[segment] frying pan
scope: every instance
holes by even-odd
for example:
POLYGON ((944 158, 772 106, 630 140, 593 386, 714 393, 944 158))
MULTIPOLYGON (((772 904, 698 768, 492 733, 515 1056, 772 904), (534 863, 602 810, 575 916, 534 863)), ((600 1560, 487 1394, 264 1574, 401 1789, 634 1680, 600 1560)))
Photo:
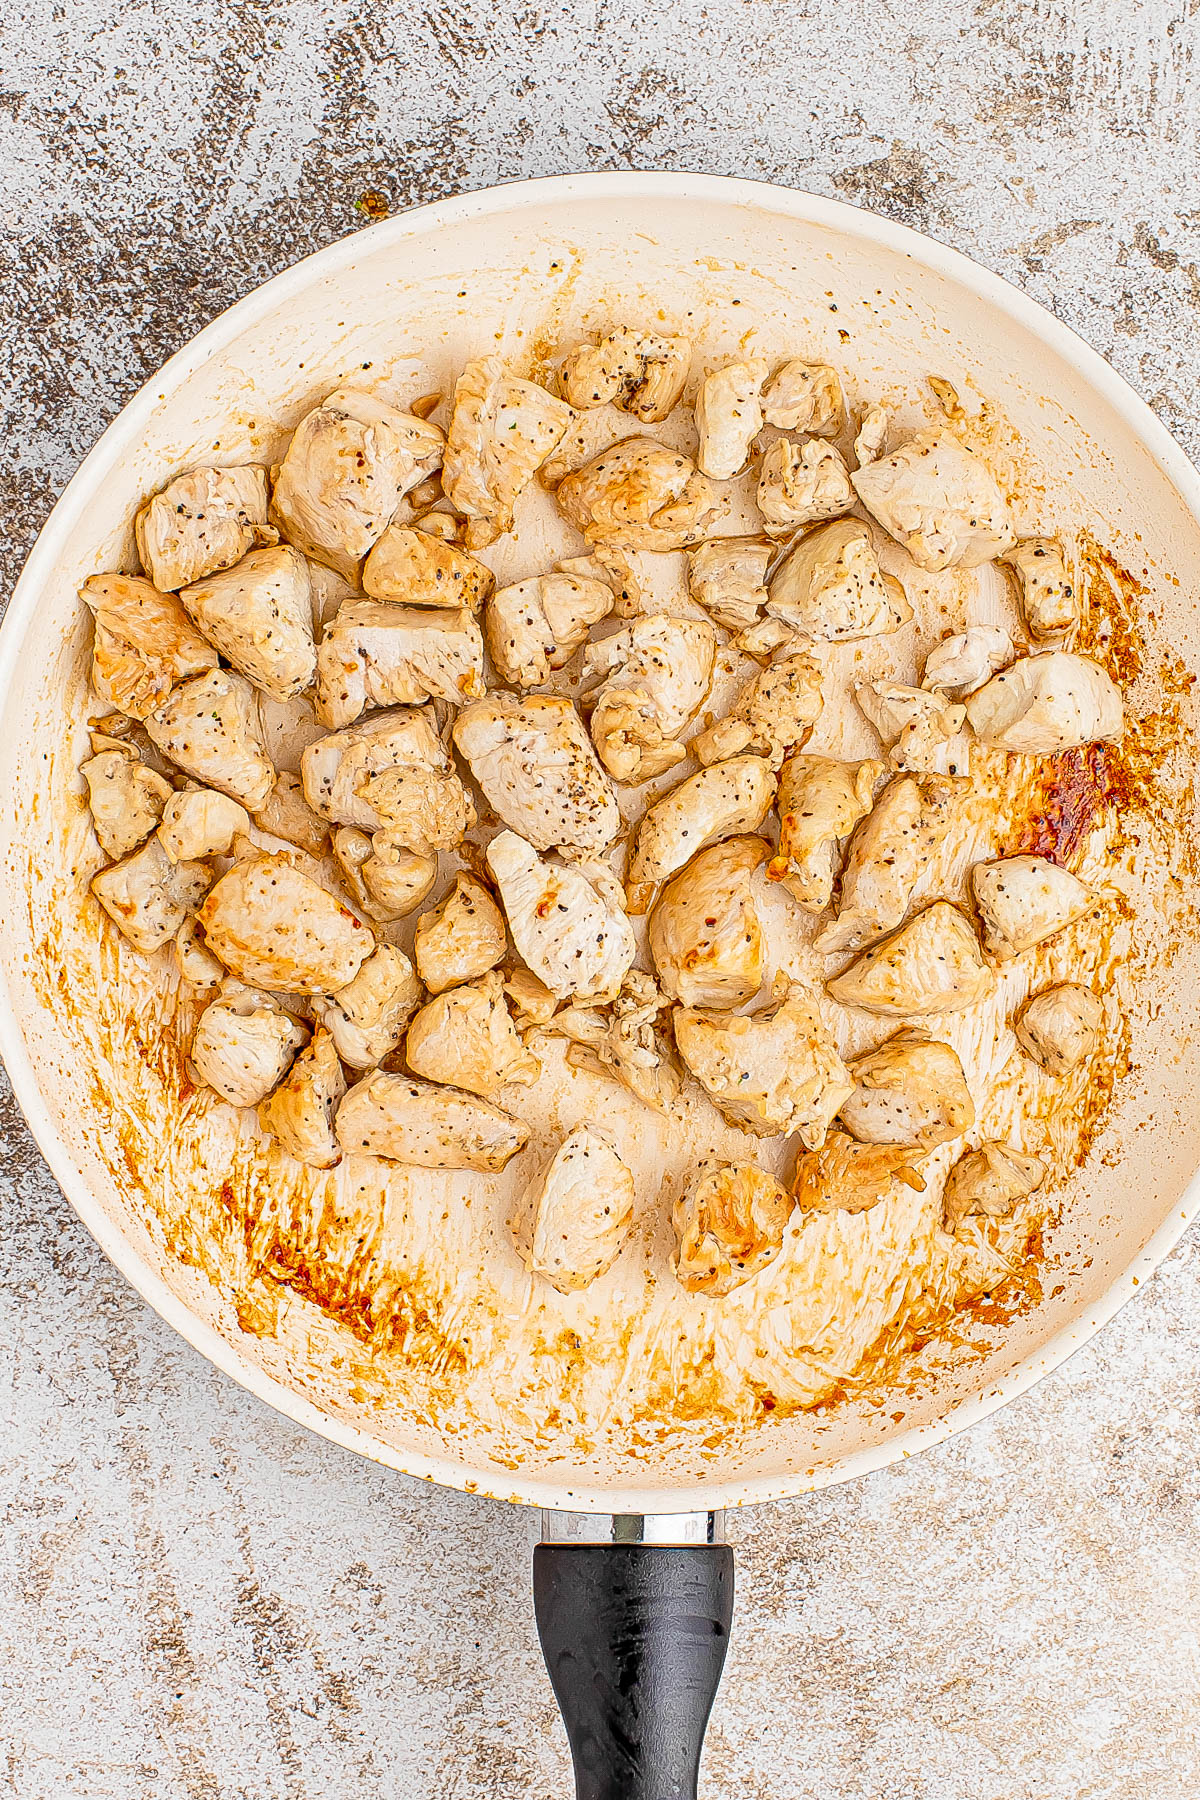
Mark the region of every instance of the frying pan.
MULTIPOLYGON (((907 1357, 884 1404, 878 1393, 730 1419, 663 1405, 657 1431, 563 1433, 543 1411, 456 1390, 461 1368, 420 1309, 393 1291, 386 1352, 361 1293, 372 1272, 345 1249, 336 1193, 308 1220, 311 1237, 341 1246, 338 1282, 320 1293, 299 1280, 278 1230, 279 1194, 261 1196, 253 1218, 237 1209, 260 1167, 199 1110, 153 1026, 157 984, 101 932, 83 896, 95 859, 75 773, 86 745, 88 631, 75 592, 83 577, 130 557, 132 517, 141 496, 196 461, 268 460, 313 400, 350 376, 404 396, 445 383, 468 356, 498 349, 529 364, 605 319, 682 317, 707 356, 734 353, 749 332, 837 364, 915 423, 930 372, 997 404, 1019 433, 1039 480, 1136 575, 1137 630, 1194 666, 1200 658, 1200 481, 1175 442, 1105 362, 1044 310, 954 251, 854 208, 756 183, 672 174, 600 174, 517 184, 434 204, 358 233, 281 274, 218 319, 146 383, 83 462, 36 543, 0 631, 1 1051, 36 1139, 81 1220, 140 1293, 209 1359, 280 1411, 327 1437, 417 1477, 546 1509, 547 1528, 534 1571, 539 1626, 585 1796, 690 1795, 729 1626, 733 1572, 719 1533, 721 1508, 802 1493, 877 1468, 971 1424, 1051 1370, 1112 1316, 1178 1239, 1197 1205, 1200 957, 1176 912, 1170 954, 1147 958, 1125 1020, 1129 1071, 1046 1239, 1048 1279, 1003 1323, 977 1317, 907 1357), (105 1013, 96 995, 115 994, 127 1010, 105 1013)), ((439 1244, 460 1298, 480 1276, 452 1227, 421 1224, 422 1205, 451 1216, 433 1175, 405 1203, 431 1264, 439 1244)), ((499 1203, 481 1177, 473 1215, 490 1244, 499 1203)), ((1151 907, 1138 927, 1149 939, 1165 922, 1151 907)))

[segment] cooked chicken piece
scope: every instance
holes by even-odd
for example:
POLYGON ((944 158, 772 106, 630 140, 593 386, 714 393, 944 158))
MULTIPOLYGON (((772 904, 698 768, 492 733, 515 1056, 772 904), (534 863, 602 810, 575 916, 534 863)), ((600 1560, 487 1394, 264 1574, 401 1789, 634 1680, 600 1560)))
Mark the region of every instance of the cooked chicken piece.
POLYGON ((435 728, 431 711, 398 707, 384 711, 308 745, 301 757, 301 772, 306 799, 315 813, 335 824, 352 825, 371 833, 400 822, 413 811, 432 820, 443 806, 465 819, 468 802, 450 757, 435 728), (383 780, 399 770, 407 778, 400 783, 383 780))
POLYGON ((546 1025, 554 1018, 560 1003, 556 995, 529 970, 518 965, 502 970, 503 985, 518 1029, 525 1031, 546 1025))
POLYGON ((1123 730, 1123 705, 1120 691, 1105 670, 1091 658, 1058 649, 1021 658, 967 699, 968 719, 976 735, 985 743, 1016 753, 1051 754, 1096 741, 1119 738, 1123 730))
POLYGON ((442 539, 427 528, 432 518, 441 517, 449 520, 449 515, 426 515, 419 528, 392 523, 367 555, 361 576, 365 594, 380 601, 444 609, 478 609, 494 589, 493 571, 455 544, 442 539))
POLYGON ((166 801, 159 830, 160 840, 172 862, 192 861, 229 853, 237 836, 249 834, 250 818, 245 808, 225 794, 204 787, 174 794, 166 801))
POLYGON ((537 1058, 527 1051, 508 1011, 500 974, 493 969, 477 980, 448 990, 426 1002, 414 1016, 406 1039, 405 1057, 414 1074, 493 1099, 508 1085, 526 1085, 536 1080, 542 1068, 537 1058))
POLYGON ((627 897, 630 913, 645 913, 655 889, 683 866, 697 851, 730 836, 758 831, 776 795, 771 763, 757 756, 737 756, 697 773, 669 791, 648 809, 638 828, 630 860, 627 881, 627 897))
POLYGON ((965 1153, 950 1171, 943 1194, 943 1221, 947 1232, 955 1232, 965 1218, 973 1214, 994 1217, 1010 1216, 1017 1202, 1026 1198, 1043 1184, 1047 1171, 1040 1159, 999 1142, 988 1141, 975 1151, 965 1153))
MULTIPOLYGON (((434 538, 440 543, 450 545, 461 545, 466 523, 449 508, 449 503, 440 498, 440 477, 429 478, 439 488, 439 502, 428 511, 413 519, 412 528, 423 535, 434 538)), ((410 505, 414 505, 430 483, 422 483, 407 496, 410 505)), ((468 603, 465 599, 453 601, 455 605, 468 603)))
POLYGON ((778 807, 781 824, 778 853, 767 866, 768 878, 781 881, 805 911, 823 912, 832 898, 838 844, 871 809, 875 785, 886 768, 878 761, 851 763, 818 756, 792 755, 784 762, 779 778, 778 807))
POLYGON ((699 439, 697 465, 705 476, 726 481, 739 474, 746 465, 753 442, 763 428, 764 418, 759 393, 767 377, 769 365, 761 359, 748 359, 731 363, 711 373, 701 382, 695 404, 695 421, 699 439))
POLYGON ((218 666, 218 654, 197 631, 175 595, 160 592, 144 579, 115 573, 90 577, 78 591, 95 616, 91 685, 99 697, 125 714, 141 721, 165 702, 177 684, 218 666))
POLYGON ((1020 589, 1021 614, 1030 637, 1039 642, 1060 642, 1076 629, 1082 619, 1082 597, 1079 587, 1067 565, 1063 544, 1055 538, 1036 537, 1021 541, 1003 555, 1002 560, 1014 570, 1020 589))
POLYGON ((999 961, 1008 960, 1044 941, 1093 911, 1099 896, 1068 870, 1039 855, 1019 855, 976 865, 972 871, 972 887, 981 918, 985 949, 999 961))
POLYGON ((282 1083, 258 1108, 258 1120, 261 1128, 276 1139, 284 1153, 313 1168, 330 1169, 341 1161, 341 1150, 333 1129, 334 1114, 346 1091, 346 1081, 331 1034, 318 1028, 308 1046, 299 1053, 282 1083))
POLYGON ((367 777, 361 784, 361 799, 382 818, 388 843, 427 856, 435 850, 456 848, 476 821, 475 808, 456 770, 445 772, 422 764, 399 764, 367 777))
POLYGON ((198 1078, 234 1106, 256 1106, 268 1096, 283 1077, 309 1035, 305 1027, 283 1009, 273 995, 247 987, 236 981, 226 981, 213 1001, 203 1011, 197 1023, 190 1052, 191 1067, 198 1078))
POLYGON ((774 546, 758 537, 731 537, 712 540, 688 552, 690 597, 718 624, 733 632, 755 625, 768 597, 765 584, 767 568, 774 553, 774 546))
POLYGON ((723 506, 719 495, 686 455, 648 438, 634 437, 616 443, 564 478, 557 488, 558 505, 566 518, 592 544, 656 551, 676 551, 699 541, 723 506))
POLYGON ((635 617, 642 609, 642 594, 639 580, 627 556, 615 545, 599 545, 587 556, 563 559, 558 565, 559 572, 591 581, 600 581, 610 588, 613 598, 612 611, 614 616, 625 619, 635 617))
POLYGON ((636 952, 635 937, 623 908, 623 896, 607 865, 577 853, 572 861, 549 862, 539 857, 531 845, 512 831, 504 831, 489 843, 485 857, 497 885, 516 951, 535 974, 560 998, 612 997, 616 994, 636 952))
POLYGON ((787 438, 780 438, 771 446, 762 462, 755 499, 769 534, 783 538, 802 526, 843 515, 853 506, 855 497, 846 465, 834 443, 813 437, 802 445, 787 438))
POLYGON ((432 697, 458 706, 484 693, 483 638, 478 622, 467 608, 444 612, 368 600, 346 602, 328 625, 317 654, 315 710, 319 721, 336 729, 352 723, 369 707, 419 704, 432 697))
POLYGON ((275 990, 303 994, 335 993, 350 982, 376 945, 372 932, 313 879, 293 866, 284 856, 256 855, 239 862, 215 883, 199 915, 208 946, 235 975, 247 982, 275 990))
POLYGON ((488 604, 484 619, 485 643, 500 680, 526 689, 547 683, 553 670, 561 669, 587 640, 590 627, 613 611, 614 593, 608 584, 559 572, 531 578, 499 589, 488 604))
POLYGON ((843 1104, 853 1094, 853 1084, 815 1005, 800 987, 780 977, 769 1007, 753 1015, 680 1007, 674 1015, 675 1041, 682 1059, 730 1123, 763 1137, 797 1133, 806 1147, 817 1148, 843 1104))
POLYGON ((141 845, 155 828, 174 792, 169 782, 141 761, 132 747, 117 743, 79 765, 87 784, 89 804, 97 839, 106 856, 117 861, 141 845))
POLYGON ((936 573, 952 566, 975 567, 1009 550, 1016 540, 1006 499, 986 463, 966 447, 952 431, 939 426, 920 432, 896 451, 860 467, 851 478, 865 509, 904 546, 920 568, 936 573))
POLYGON ((423 993, 410 960, 396 947, 382 942, 362 964, 354 978, 332 997, 315 996, 312 1003, 314 1015, 327 1029, 342 1061, 352 1068, 361 1070, 374 1067, 399 1046, 423 993))
POLYGON ((776 769, 791 750, 806 743, 823 706, 821 666, 807 654, 799 653, 776 660, 742 690, 730 714, 690 741, 689 752, 704 765, 750 750, 765 755, 776 769))
POLYGON ((845 404, 838 372, 831 366, 793 360, 783 364, 764 388, 762 402, 767 423, 783 430, 797 431, 828 437, 838 435, 844 419, 845 404))
POLYGON ((807 532, 782 560, 769 581, 768 612, 793 630, 818 640, 836 641, 881 635, 896 631, 913 617, 900 582, 882 573, 868 528, 857 519, 836 519, 807 532))
POLYGON ((802 633, 778 618, 768 615, 757 623, 737 633, 733 639, 734 648, 765 665, 778 651, 795 652, 805 644, 808 634, 802 633))
POLYGON ((794 1183, 795 1199, 804 1215, 840 1211, 858 1213, 898 1196, 903 1187, 923 1193, 927 1185, 919 1170, 925 1155, 908 1148, 889 1145, 862 1144, 840 1132, 831 1130, 821 1147, 804 1154, 798 1161, 794 1183))
POLYGON ((175 959, 180 978, 201 994, 212 994, 228 978, 224 967, 208 950, 203 940, 203 935, 194 916, 189 916, 181 923, 173 941, 175 959))
POLYGON ((732 1008, 752 998, 762 985, 765 969, 765 941, 751 893, 752 876, 769 853, 769 845, 760 837, 746 836, 716 844, 700 852, 664 887, 649 916, 648 944, 664 990, 687 1007, 732 1008))
POLYGON ((434 995, 483 975, 502 961, 507 943, 503 915, 489 891, 471 875, 460 873, 439 905, 417 920, 414 951, 417 970, 426 988, 434 995))
POLYGON ((313 637, 313 597, 308 561, 296 550, 285 544, 252 551, 232 568, 220 571, 181 590, 180 600, 199 628, 238 671, 269 696, 282 701, 295 697, 312 684, 317 658, 313 637))
POLYGON ((300 421, 275 479, 270 515, 287 540, 306 555, 353 580, 361 562, 394 517, 402 497, 441 465, 445 446, 441 430, 413 414, 396 409, 374 395, 347 388, 337 390, 300 421))
POLYGON ((200 467, 180 476, 145 504, 136 517, 135 533, 139 557, 152 583, 163 592, 175 591, 214 572, 230 567, 257 546, 276 542, 276 533, 267 524, 267 473, 264 467, 251 464, 228 468, 200 467))
POLYGON ((540 466, 562 439, 572 420, 572 411, 564 402, 533 383, 512 376, 498 356, 468 362, 456 384, 442 476, 444 492, 456 511, 468 519, 467 545, 474 550, 512 529, 514 503, 540 466))
POLYGON ((680 1091, 680 1078, 671 1053, 658 1028, 659 1016, 669 1004, 651 976, 630 968, 615 1000, 603 1008, 570 1004, 540 1022, 552 1025, 553 1032, 571 1040, 565 1057, 569 1066, 616 1078, 639 1099, 661 1113, 668 1114, 680 1091))
POLYGON ((922 772, 949 772, 952 742, 963 730, 967 719, 965 706, 948 701, 943 695, 885 680, 875 680, 856 684, 854 692, 858 706, 888 748, 888 761, 894 769, 922 772))
POLYGON ((678 735, 703 703, 711 686, 717 635, 710 623, 656 614, 641 617, 607 638, 589 645, 584 660, 584 683, 596 689, 590 697, 592 735, 602 763, 620 781, 644 781, 662 773, 688 755, 678 735))
POLYGON ((594 1126, 578 1125, 567 1135, 547 1168, 526 1187, 510 1223, 517 1252, 531 1274, 540 1276, 563 1294, 583 1289, 611 1268, 632 1226, 635 1189, 633 1176, 604 1132, 594 1126))
POLYGON ((178 686, 167 701, 145 719, 146 730, 155 746, 186 774, 229 795, 253 813, 264 805, 276 781, 276 772, 265 747, 255 690, 242 675, 218 668, 178 686))
POLYGON ((254 822, 265 832, 306 851, 315 857, 322 855, 329 839, 329 825, 317 816, 305 799, 300 777, 290 772, 281 772, 262 806, 257 811, 254 822))
POLYGON ((438 855, 422 853, 393 842, 388 832, 379 831, 372 837, 354 827, 339 827, 333 834, 333 855, 358 910, 377 923, 391 923, 412 913, 427 897, 438 877, 438 855))
POLYGON ((621 828, 621 816, 612 790, 576 710, 568 698, 534 697, 522 701, 508 694, 497 693, 462 710, 454 723, 454 740, 489 805, 502 820, 541 851, 559 844, 599 852, 612 843, 621 828))
POLYGON ((796 1200, 774 1177, 750 1163, 736 1163, 697 1176, 675 1204, 671 1217, 678 1244, 671 1263, 680 1285, 690 1292, 723 1297, 767 1267, 779 1255, 796 1200))
POLYGON ((915 1145, 928 1150, 971 1129, 975 1121, 974 1103, 957 1054, 950 1045, 928 1038, 920 1029, 901 1030, 875 1050, 850 1063, 848 1072, 855 1089, 841 1109, 841 1123, 859 1141, 871 1144, 915 1145))
POLYGON ((343 1099, 336 1114, 335 1131, 343 1151, 380 1157, 415 1166, 444 1169, 464 1168, 496 1173, 528 1142, 529 1129, 496 1106, 459 1090, 447 1089, 404 1075, 377 1070, 356 1084, 343 1099))
POLYGON ((617 406, 647 424, 663 421, 680 401, 690 370, 691 344, 685 337, 654 335, 621 326, 594 345, 583 345, 566 357, 559 371, 560 392, 572 407, 584 411, 605 404, 617 406))
POLYGON ((964 632, 945 639, 926 657, 922 685, 930 690, 947 692, 962 698, 983 686, 993 673, 1004 668, 1013 660, 1014 648, 1008 632, 998 626, 971 626, 964 632))
POLYGON ((823 955, 859 949, 897 927, 909 911, 918 882, 947 836, 961 784, 950 778, 925 775, 897 777, 885 787, 869 816, 854 830, 843 869, 838 916, 820 932, 813 945, 823 955))
POLYGON ((1092 1056, 1099 1042, 1104 1023, 1104 1005, 1092 989, 1074 983, 1064 983, 1043 990, 1028 1000, 1018 1014, 1014 1027, 1016 1039, 1025 1053, 1055 1077, 1066 1075, 1092 1056))
POLYGON ((963 1009, 989 996, 996 979, 982 958, 977 937, 961 911, 949 902, 938 900, 864 953, 844 971, 826 984, 828 992, 841 1003, 880 1015, 921 1017, 963 1009))
POLYGON ((857 468, 861 468, 874 461, 883 453, 889 427, 889 417, 885 408, 878 406, 867 409, 860 421, 853 448, 857 468))
POLYGON ((132 854, 100 871, 89 884, 97 900, 135 949, 148 957, 173 938, 187 915, 197 910, 212 880, 212 872, 205 864, 192 862, 171 863, 156 834, 132 854))

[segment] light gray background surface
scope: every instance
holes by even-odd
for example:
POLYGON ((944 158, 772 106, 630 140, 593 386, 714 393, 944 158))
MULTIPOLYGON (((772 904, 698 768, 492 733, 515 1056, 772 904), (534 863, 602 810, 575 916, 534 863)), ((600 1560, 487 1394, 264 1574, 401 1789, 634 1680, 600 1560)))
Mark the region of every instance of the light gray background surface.
MULTIPOLYGON (((665 167, 765 177, 878 209, 966 250, 1049 305, 1114 361, 1194 455, 1200 450, 1200 65, 1196 0, 687 0, 496 6, 483 1, 11 0, 0 19, 0 168, 4 197, 0 571, 5 594, 56 495, 104 424, 171 351, 263 277, 363 223, 362 196, 378 192, 393 209, 493 181, 586 168, 665 167)), ((0 1154, 0 1791, 25 1800, 358 1800, 568 1796, 566 1747, 535 1644, 526 1589, 533 1516, 421 1487, 322 1444, 245 1396, 183 1344, 108 1267, 61 1198, 8 1098, 0 1154)), ((1134 1307, 1036 1392, 951 1444, 843 1490, 731 1518, 740 1587, 735 1641, 708 1743, 705 1795, 726 1800, 1195 1800, 1200 1791, 1200 1248, 1180 1248, 1134 1307)))

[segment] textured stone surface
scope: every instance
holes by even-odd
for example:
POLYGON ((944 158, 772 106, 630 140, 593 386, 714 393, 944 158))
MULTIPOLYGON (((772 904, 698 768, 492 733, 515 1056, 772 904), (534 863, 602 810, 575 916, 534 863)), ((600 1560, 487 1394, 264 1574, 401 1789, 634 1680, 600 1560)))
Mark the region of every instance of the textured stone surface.
MULTIPOLYGON (((585 167, 672 167, 762 176, 872 206, 960 245, 1049 304, 1112 359, 1195 454, 1200 243, 1196 6, 1188 0, 1132 0, 1106 7, 1019 0, 707 0, 580 0, 576 6, 415 3, 25 1, 1 26, 0 165, 4 175, 2 569, 7 583, 81 453, 149 372, 227 303, 294 258, 358 226, 369 213, 500 180, 585 167)), ((526 1586, 533 1517, 419 1487, 306 1436, 219 1377, 144 1307, 96 1251, 48 1178, 10 1101, 1 1118, 0 1339, 9 1370, 0 1411, 0 1779, 18 1800, 383 1800, 383 1796, 565 1796, 566 1751, 532 1634, 526 1586)), ((709 1739, 706 1794, 760 1800, 1192 1800, 1200 1790, 1200 1401, 1200 1250, 1189 1242, 1103 1337, 1032 1395, 952 1444, 844 1490, 732 1519, 741 1582, 736 1640, 709 1739)))

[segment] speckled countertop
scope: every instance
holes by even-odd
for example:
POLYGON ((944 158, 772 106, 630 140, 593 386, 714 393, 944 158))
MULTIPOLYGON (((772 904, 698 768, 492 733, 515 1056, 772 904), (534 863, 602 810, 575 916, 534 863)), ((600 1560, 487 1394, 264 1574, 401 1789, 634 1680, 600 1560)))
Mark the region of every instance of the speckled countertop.
MULTIPOLYGON (((358 0, 23 0, 0 24, 3 407, 1 564, 5 589, 83 450, 147 375, 221 308, 283 265, 363 223, 367 215, 495 181, 582 168, 665 167, 762 176, 882 210, 969 251, 1049 305, 1113 360, 1195 455, 1200 449, 1200 62, 1196 0, 973 0, 596 0, 500 8, 474 0, 358 0)), ((0 1791, 24 1800, 358 1800, 566 1796, 567 1752, 533 1634, 526 1584, 535 1517, 419 1486, 317 1441, 241 1393, 163 1326, 104 1261, 60 1196, 8 1097, 0 1114, 0 1395, 0 1791)), ((1200 1791, 1200 1247, 1188 1240, 1117 1323, 1036 1392, 950 1444, 848 1488, 730 1518, 740 1585, 735 1641, 708 1741, 705 1795, 727 1800, 1195 1800, 1200 1791)))

